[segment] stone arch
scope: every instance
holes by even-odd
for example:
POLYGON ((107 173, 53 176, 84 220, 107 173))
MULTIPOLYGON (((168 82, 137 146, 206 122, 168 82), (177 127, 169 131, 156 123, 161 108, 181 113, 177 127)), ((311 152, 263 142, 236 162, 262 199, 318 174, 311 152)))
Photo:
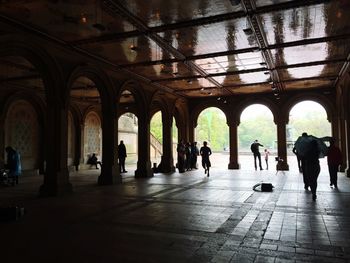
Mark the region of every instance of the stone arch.
POLYGON ((227 125, 229 120, 228 116, 228 111, 226 107, 225 107, 221 104, 214 102, 210 103, 206 102, 203 102, 195 107, 193 111, 192 110, 190 118, 193 122, 194 126, 194 128, 197 127, 198 123, 198 118, 201 113, 202 112, 208 108, 214 107, 219 109, 225 114, 226 120, 227 125))
POLYGON ((84 116, 84 137, 83 144, 84 142, 83 153, 83 161, 85 164, 90 154, 94 153, 98 156, 101 157, 102 151, 102 123, 100 115, 94 110, 93 109, 89 109, 84 116))
POLYGON ((87 65, 82 66, 78 66, 73 70, 68 78, 67 82, 67 86, 65 91, 65 95, 67 103, 70 103, 69 94, 72 86, 76 80, 80 77, 85 77, 92 81, 96 85, 96 89, 98 90, 101 100, 101 104, 102 112, 110 112, 115 115, 116 111, 116 106, 113 102, 113 98, 115 98, 115 94, 112 82, 108 76, 104 71, 98 68, 87 65))
POLYGON ((127 80, 119 88, 116 101, 119 103, 120 98, 123 92, 127 90, 131 92, 133 97, 134 97, 135 102, 133 106, 127 109, 118 107, 118 117, 127 112, 131 112, 137 116, 139 119, 140 112, 141 112, 146 109, 146 102, 145 97, 142 91, 142 89, 140 89, 140 83, 134 80, 127 80))
POLYGON ((62 87, 60 86, 63 82, 63 74, 61 68, 52 56, 47 52, 45 48, 31 38, 32 39, 27 39, 22 35, 7 35, 0 38, 0 57, 7 57, 12 56, 17 57, 21 57, 25 59, 32 64, 39 73, 42 79, 44 86, 46 96, 46 100, 56 104, 59 102, 59 105, 64 105, 65 96, 62 92, 62 87))
POLYGON ((260 104, 265 106, 272 112, 274 123, 277 123, 277 119, 280 117, 278 112, 279 112, 277 105, 272 101, 268 99, 260 98, 255 98, 253 99, 248 99, 244 101, 239 104, 235 108, 236 115, 235 116, 237 124, 241 123, 240 122, 240 119, 243 111, 248 107, 255 104, 260 104))
POLYGON ((36 111, 32 104, 26 100, 20 99, 13 102, 8 108, 6 113, 5 124, 5 144, 13 147, 18 150, 21 156, 21 162, 23 170, 33 170, 39 168, 40 156, 40 124, 38 120, 38 116, 36 111))
POLYGON ((308 100, 310 100, 320 104, 325 109, 327 116, 328 121, 332 122, 333 118, 333 113, 336 113, 335 108, 331 101, 323 95, 312 93, 307 93, 303 94, 299 94, 292 97, 284 104, 284 106, 281 111, 287 123, 289 122, 289 114, 291 110, 294 106, 300 102, 308 100))
MULTIPOLYGON (((45 148, 44 148, 46 120, 45 111, 45 102, 40 97, 26 91, 21 91, 13 94, 6 100, 1 111, 2 113, 0 118, 4 124, 5 139, 4 143, 6 143, 6 138, 8 135, 7 133, 9 132, 6 127, 7 116, 9 111, 14 105, 20 101, 24 101, 30 105, 35 112, 37 125, 38 125, 37 131, 37 135, 38 142, 36 156, 32 158, 31 165, 27 167, 26 162, 27 157, 25 154, 22 158, 24 161, 23 169, 28 169, 32 170, 35 169, 39 169, 39 172, 42 173, 44 168, 44 160, 45 148)), ((19 125, 24 125, 23 123, 19 125)))

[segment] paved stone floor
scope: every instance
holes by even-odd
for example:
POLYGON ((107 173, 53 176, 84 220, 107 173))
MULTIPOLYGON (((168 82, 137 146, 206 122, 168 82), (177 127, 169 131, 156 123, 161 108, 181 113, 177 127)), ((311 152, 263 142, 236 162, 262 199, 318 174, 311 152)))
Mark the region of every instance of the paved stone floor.
POLYGON ((203 169, 182 174, 176 173, 169 175, 157 174, 151 179, 136 179, 130 174, 123 174, 124 181, 122 185, 96 186, 98 170, 83 171, 71 175, 71 181, 74 187, 74 194, 58 198, 37 198, 37 192, 42 180, 41 176, 33 177, 22 177, 19 186, 0 188, 0 205, 15 204, 22 205, 27 209, 27 213, 20 221, 0 224, 1 247, 0 262, 129 262, 350 262, 350 179, 339 173, 339 189, 330 188, 327 170, 322 169, 318 182, 318 197, 316 202, 312 201, 311 193, 303 189, 302 176, 296 172, 287 172, 243 170, 230 170, 213 168, 209 178, 204 175, 203 169), (254 192, 252 186, 261 181, 272 182, 275 187, 272 193, 254 192))

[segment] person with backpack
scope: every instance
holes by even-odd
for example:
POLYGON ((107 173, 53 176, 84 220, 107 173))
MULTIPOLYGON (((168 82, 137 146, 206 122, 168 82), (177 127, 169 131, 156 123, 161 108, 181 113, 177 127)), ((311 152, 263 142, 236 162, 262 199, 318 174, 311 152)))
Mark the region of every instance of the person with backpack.
POLYGON ((259 163, 260 170, 263 170, 261 162, 261 155, 259 151, 259 146, 263 146, 262 147, 264 146, 257 141, 259 140, 255 140, 251 145, 251 150, 253 154, 254 158, 254 162, 255 170, 257 170, 257 166, 256 159, 258 159, 259 163))

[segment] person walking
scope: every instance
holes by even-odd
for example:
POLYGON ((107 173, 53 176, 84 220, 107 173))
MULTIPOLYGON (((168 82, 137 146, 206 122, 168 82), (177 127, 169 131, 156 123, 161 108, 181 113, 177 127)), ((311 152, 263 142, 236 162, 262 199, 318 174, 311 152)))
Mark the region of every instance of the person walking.
POLYGON ((119 145, 118 146, 118 157, 120 169, 120 173, 127 173, 126 169, 125 168, 125 160, 127 156, 126 148, 124 143, 123 140, 121 140, 119 145))
POLYGON ((259 150, 259 146, 263 146, 262 147, 264 146, 257 141, 259 140, 255 140, 251 145, 251 150, 253 154, 254 158, 254 159, 255 170, 257 170, 257 166, 256 159, 258 159, 259 163, 260 170, 263 170, 261 163, 261 156, 259 150))
POLYGON ((292 151, 297 155, 297 159, 299 155, 300 161, 300 168, 299 168, 303 175, 303 179, 304 187, 305 190, 308 190, 309 185, 307 173, 305 165, 305 159, 304 152, 306 151, 305 148, 307 144, 308 138, 309 137, 307 133, 305 132, 303 132, 301 136, 299 136, 295 143, 294 148, 292 148, 296 150, 292 151))
POLYGON ((331 188, 333 185, 336 189, 337 187, 337 174, 339 166, 340 165, 342 164, 342 154, 340 150, 335 144, 335 140, 336 139, 332 138, 330 140, 330 145, 328 149, 327 159, 328 167, 330 178, 330 184, 331 188))
POLYGON ((209 176, 209 169, 211 166, 211 165, 209 157, 212 153, 211 148, 207 146, 207 142, 205 141, 204 140, 203 145, 200 149, 200 154, 202 158, 202 166, 205 170, 205 175, 206 173, 208 178, 209 176))
POLYGON ((318 147, 318 143, 317 140, 313 139, 308 143, 308 148, 304 157, 305 165, 303 168, 303 172, 305 169, 306 174, 308 183, 311 189, 313 202, 314 201, 315 201, 317 197, 316 193, 317 189, 317 181, 320 171, 320 166, 319 161, 320 151, 318 147))
POLYGON ((267 149, 264 149, 264 156, 266 164, 266 170, 268 170, 268 161, 270 153, 267 149))

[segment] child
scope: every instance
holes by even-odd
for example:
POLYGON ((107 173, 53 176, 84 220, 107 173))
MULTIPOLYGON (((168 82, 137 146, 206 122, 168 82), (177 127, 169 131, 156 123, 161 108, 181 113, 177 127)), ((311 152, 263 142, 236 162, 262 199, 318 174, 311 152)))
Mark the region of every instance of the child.
POLYGON ((266 165, 266 170, 268 170, 268 157, 270 153, 267 149, 264 149, 264 153, 266 165))

